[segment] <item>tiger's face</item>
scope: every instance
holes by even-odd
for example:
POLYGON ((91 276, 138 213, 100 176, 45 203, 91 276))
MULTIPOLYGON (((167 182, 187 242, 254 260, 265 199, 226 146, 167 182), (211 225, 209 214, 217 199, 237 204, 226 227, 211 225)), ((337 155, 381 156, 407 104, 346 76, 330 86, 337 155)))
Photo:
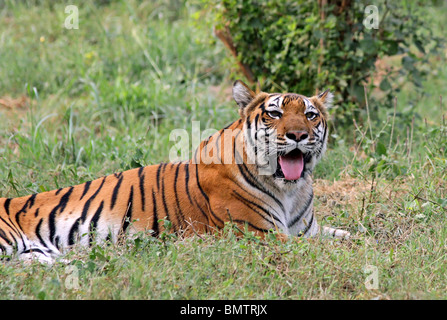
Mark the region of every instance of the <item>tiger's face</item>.
POLYGON ((233 95, 240 108, 239 112, 244 123, 244 133, 247 155, 249 159, 258 165, 264 175, 270 175, 276 180, 291 183, 295 183, 309 175, 326 150, 327 138, 327 116, 326 109, 332 98, 332 94, 327 91, 319 95, 310 98, 297 94, 290 93, 284 94, 270 94, 261 92, 256 94, 238 80, 233 86, 233 95))

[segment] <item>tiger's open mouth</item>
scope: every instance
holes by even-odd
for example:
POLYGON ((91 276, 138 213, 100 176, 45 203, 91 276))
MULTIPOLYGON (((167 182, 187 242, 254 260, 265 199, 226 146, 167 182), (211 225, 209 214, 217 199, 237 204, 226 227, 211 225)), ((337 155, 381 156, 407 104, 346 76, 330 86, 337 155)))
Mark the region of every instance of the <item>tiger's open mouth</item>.
POLYGON ((298 149, 295 149, 284 155, 280 155, 277 159, 277 166, 275 174, 274 172, 274 177, 280 179, 284 179, 290 181, 294 181, 298 180, 304 176, 305 170, 305 165, 308 157, 304 154, 298 149))

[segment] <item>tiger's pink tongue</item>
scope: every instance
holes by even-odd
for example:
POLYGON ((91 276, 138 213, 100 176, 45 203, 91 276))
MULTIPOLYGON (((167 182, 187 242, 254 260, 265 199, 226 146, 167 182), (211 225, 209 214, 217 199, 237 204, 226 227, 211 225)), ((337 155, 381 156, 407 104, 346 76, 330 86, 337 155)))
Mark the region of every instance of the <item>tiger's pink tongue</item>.
POLYGON ((303 158, 303 154, 300 152, 293 152, 283 156, 279 156, 279 162, 282 171, 286 180, 298 180, 301 176, 303 169, 304 165, 303 158))

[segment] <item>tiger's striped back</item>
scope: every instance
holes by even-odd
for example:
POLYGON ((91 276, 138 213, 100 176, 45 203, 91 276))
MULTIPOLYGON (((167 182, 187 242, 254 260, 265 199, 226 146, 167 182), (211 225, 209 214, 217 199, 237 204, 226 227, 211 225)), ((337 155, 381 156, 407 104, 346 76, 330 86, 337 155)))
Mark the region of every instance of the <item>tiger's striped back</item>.
POLYGON ((88 245, 95 241, 109 239, 115 242, 119 235, 128 232, 151 230, 154 237, 165 230, 164 224, 158 221, 165 219, 171 222, 173 231, 187 234, 196 230, 202 233, 212 226, 206 213, 207 209, 204 196, 200 192, 197 166, 189 163, 164 163, 114 174, 75 186, 13 199, 0 198, 0 248, 4 254, 12 254, 15 248, 22 253, 37 252, 49 257, 59 254, 61 250, 78 242, 88 245))

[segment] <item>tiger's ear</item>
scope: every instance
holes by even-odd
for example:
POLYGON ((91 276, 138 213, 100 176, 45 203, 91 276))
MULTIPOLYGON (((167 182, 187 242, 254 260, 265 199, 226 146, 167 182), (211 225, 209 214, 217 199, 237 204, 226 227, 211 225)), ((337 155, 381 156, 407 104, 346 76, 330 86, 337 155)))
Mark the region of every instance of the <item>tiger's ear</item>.
POLYGON ((239 80, 238 80, 234 82, 233 87, 233 97, 234 99, 241 109, 245 108, 254 98, 256 95, 245 83, 239 80))
POLYGON ((329 90, 327 90, 319 94, 318 95, 317 97, 321 105, 322 105, 327 109, 331 108, 332 107, 333 99, 334 96, 333 95, 329 90))

